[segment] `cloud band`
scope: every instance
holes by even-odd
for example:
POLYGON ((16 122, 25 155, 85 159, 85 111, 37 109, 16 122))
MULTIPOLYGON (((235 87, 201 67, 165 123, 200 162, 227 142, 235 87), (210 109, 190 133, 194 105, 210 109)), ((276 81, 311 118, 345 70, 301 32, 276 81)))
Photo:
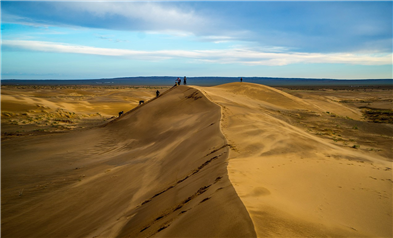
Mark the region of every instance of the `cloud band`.
POLYGON ((103 48, 52 42, 40 41, 10 40, 3 40, 2 45, 4 46, 29 50, 45 52, 70 53, 96 55, 118 57, 125 57, 142 60, 152 61, 174 59, 187 59, 205 62, 224 64, 268 65, 273 66, 278 66, 299 63, 332 63, 345 64, 368 65, 392 65, 392 53, 363 54, 347 53, 328 53, 324 54, 320 53, 284 52, 277 53, 265 52, 249 49, 236 48, 221 50, 168 50, 146 51, 122 49, 103 48))

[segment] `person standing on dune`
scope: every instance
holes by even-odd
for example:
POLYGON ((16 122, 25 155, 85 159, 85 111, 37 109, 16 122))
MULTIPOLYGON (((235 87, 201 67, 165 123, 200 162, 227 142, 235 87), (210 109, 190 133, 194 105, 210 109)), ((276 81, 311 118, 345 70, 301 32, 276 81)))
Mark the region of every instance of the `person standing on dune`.
POLYGON ((244 80, 241 78, 240 81, 241 82, 244 80))
POLYGON ((186 76, 184 76, 183 84, 186 85, 186 76))
POLYGON ((156 97, 159 97, 160 92, 157 90, 156 93, 156 97))

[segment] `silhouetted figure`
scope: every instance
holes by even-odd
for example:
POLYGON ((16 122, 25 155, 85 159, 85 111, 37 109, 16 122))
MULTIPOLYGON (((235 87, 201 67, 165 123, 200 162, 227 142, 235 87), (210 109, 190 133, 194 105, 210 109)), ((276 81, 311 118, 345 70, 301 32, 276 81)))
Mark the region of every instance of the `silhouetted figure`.
POLYGON ((178 81, 178 85, 181 85, 181 79, 179 78, 176 80, 178 81))
POLYGON ((144 104, 144 100, 140 100, 142 101, 139 101, 139 105, 144 104))
POLYGON ((244 80, 241 78, 240 81, 241 82, 244 80))
POLYGON ((157 89, 156 93, 156 97, 157 97, 161 94, 160 93, 157 89))
POLYGON ((184 76, 184 81, 183 79, 184 85, 188 84, 186 82, 186 76, 184 76))
POLYGON ((119 113, 119 118, 123 113, 123 111, 122 111, 120 112, 119 113))

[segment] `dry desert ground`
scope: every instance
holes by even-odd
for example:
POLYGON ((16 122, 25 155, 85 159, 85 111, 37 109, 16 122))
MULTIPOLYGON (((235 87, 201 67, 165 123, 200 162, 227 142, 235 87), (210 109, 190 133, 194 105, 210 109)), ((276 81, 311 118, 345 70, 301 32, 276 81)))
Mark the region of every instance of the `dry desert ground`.
POLYGON ((211 87, 184 86, 170 87, 36 86, 1 86, 1 127, 2 131, 1 154, 1 237, 263 237, 392 237, 392 218, 393 98, 391 89, 359 88, 279 89, 251 83, 232 83, 211 87), (160 89, 161 95, 156 99, 155 91, 160 89), (119 118, 118 111, 125 111, 119 118), (146 104, 138 105, 141 99, 146 104))

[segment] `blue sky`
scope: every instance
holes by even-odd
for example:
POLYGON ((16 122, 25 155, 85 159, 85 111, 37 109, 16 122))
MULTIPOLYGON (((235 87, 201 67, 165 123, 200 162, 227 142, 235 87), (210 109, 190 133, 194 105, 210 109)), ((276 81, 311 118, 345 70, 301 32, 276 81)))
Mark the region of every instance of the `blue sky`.
POLYGON ((114 2, 107 1, 95 2, 65 2, 45 1, 37 2, 1 1, 1 36, 2 40, 1 73, 3 79, 78 79, 135 76, 234 76, 329 78, 346 79, 392 78, 392 15, 393 7, 391 1, 375 2, 332 1, 326 2, 306 1, 272 2, 262 1, 240 2, 234 1, 200 2, 196 1, 114 2))

